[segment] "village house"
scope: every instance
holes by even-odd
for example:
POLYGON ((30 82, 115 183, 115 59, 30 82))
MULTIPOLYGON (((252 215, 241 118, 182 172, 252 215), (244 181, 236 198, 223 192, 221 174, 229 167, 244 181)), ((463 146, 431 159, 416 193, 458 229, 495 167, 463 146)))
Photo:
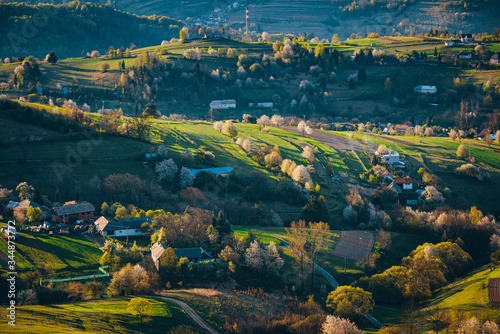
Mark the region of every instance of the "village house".
POLYGON ((459 46, 461 42, 461 40, 454 40, 450 39, 450 40, 444 42, 445 46, 448 47, 459 46))
POLYGON ((464 43, 470 43, 475 41, 475 38, 471 35, 473 34, 461 34, 461 42, 464 43))
POLYGON ((412 205, 410 206, 418 205, 418 201, 419 195, 417 192, 399 192, 398 195, 398 200, 399 204, 404 206, 407 205, 412 205))
MULTIPOLYGON (((214 258, 206 251, 200 247, 194 248, 184 248, 174 249, 175 255, 176 253, 177 258, 187 258, 189 261, 196 262, 207 260, 211 260, 214 258)), ((158 271, 161 264, 161 257, 165 251, 168 247, 158 241, 150 248, 151 252, 151 256, 154 263, 158 271)))
POLYGON ((236 102, 234 99, 230 99, 228 100, 215 100, 210 103, 210 108, 213 109, 235 109, 236 107, 236 102))
POLYGON ((499 53, 495 53, 495 55, 494 53, 490 59, 490 64, 493 65, 498 65, 499 63, 500 54, 499 53))
POLYGON ((393 128, 401 134, 405 134, 405 133, 409 126, 405 124, 396 124, 393 128))
POLYGON ((95 209, 92 204, 86 202, 80 203, 76 203, 76 200, 71 202, 66 202, 63 206, 55 207, 52 212, 52 219, 57 222, 68 222, 71 220, 87 220, 94 219, 94 213, 95 209))
POLYGON ((250 101, 249 102, 249 107, 252 108, 273 108, 274 105, 272 100, 252 100, 250 101))
POLYGON ((410 177, 407 177, 403 178, 398 178, 393 181, 403 190, 413 190, 413 179, 410 177))
POLYGON ((103 237, 115 237, 136 236, 140 236, 149 235, 149 232, 143 232, 141 229, 142 224, 146 222, 151 224, 151 217, 126 218, 120 219, 117 221, 110 221, 102 215, 101 217, 94 222, 96 228, 96 232, 100 233, 103 237))
POLYGON ((28 209, 30 206, 36 208, 38 208, 42 210, 43 214, 41 218, 45 219, 49 216, 50 212, 50 208, 46 207, 28 199, 26 199, 20 202, 15 202, 9 203, 9 207, 13 207, 11 208, 16 211, 18 210, 23 211, 24 214, 26 214, 28 209))
POLYGON ((203 172, 211 173, 217 175, 226 176, 230 174, 233 170, 233 167, 214 167, 216 168, 198 169, 190 169, 192 176, 195 177, 198 173, 203 172))
POLYGON ((383 157, 385 163, 389 164, 393 164, 397 162, 399 162, 399 157, 400 157, 398 152, 392 151, 394 152, 390 152, 387 154, 385 154, 381 157, 383 157))
POLYGON ((437 89, 436 86, 419 85, 414 88, 414 92, 416 93, 425 94, 433 94, 437 93, 437 89))

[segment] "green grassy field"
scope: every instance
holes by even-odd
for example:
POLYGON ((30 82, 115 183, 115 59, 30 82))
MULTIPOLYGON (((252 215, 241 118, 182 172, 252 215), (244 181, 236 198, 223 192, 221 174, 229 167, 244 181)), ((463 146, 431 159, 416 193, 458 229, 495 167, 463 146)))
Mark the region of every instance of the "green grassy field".
MULTIPOLYGON (((85 274, 90 271, 96 274, 102 252, 95 244, 82 237, 57 235, 50 236, 47 234, 26 232, 26 233, 21 232, 20 237, 16 242, 16 264, 23 270, 31 270, 36 269, 41 263, 51 266, 56 272, 57 278, 63 278, 67 276, 76 276, 76 274, 85 274)), ((0 241, 0 249, 6 253, 8 247, 4 241, 0 241)))
MULTIPOLYGON (((16 327, 3 325, 2 333, 70 333, 163 333, 176 327, 182 325, 194 326, 182 309, 174 303, 161 301, 153 298, 147 298, 152 304, 153 308, 150 316, 141 325, 138 317, 127 311, 128 297, 119 298, 40 306, 38 305, 16 307, 16 327)), ((2 314, 4 319, 6 310, 2 308, 2 314)))
MULTIPOLYGON (((420 167, 424 167, 427 171, 437 176, 439 185, 451 189, 455 194, 450 200, 450 204, 466 210, 472 206, 477 206, 483 211, 494 213, 499 209, 494 197, 494 190, 500 181, 500 145, 496 142, 489 146, 483 141, 465 139, 453 141, 446 137, 424 137, 423 142, 420 137, 398 136, 379 136, 369 135, 368 140, 370 145, 375 149, 381 144, 386 145, 389 149, 397 151, 407 157, 411 167, 410 176, 416 180, 420 180, 416 172, 420 167), (457 149, 462 143, 468 149, 470 142, 471 154, 476 160, 475 164, 486 171, 491 175, 491 179, 481 182, 474 179, 462 177, 455 174, 455 169, 468 162, 456 156, 457 149), (474 193, 473 197, 464 195, 463 189, 468 189, 474 193)), ((366 138, 364 134, 355 134, 354 140, 363 142, 366 138)), ((348 138, 347 132, 335 132, 335 134, 348 138)))
POLYGON ((477 269, 464 277, 436 291, 431 302, 426 307, 421 310, 422 313, 429 312, 434 312, 438 309, 451 313, 458 312, 463 312, 468 317, 474 316, 483 321, 489 320, 497 322, 500 317, 500 311, 492 307, 489 303, 487 287, 489 278, 496 278, 500 277, 500 267, 491 271, 488 265, 477 269))

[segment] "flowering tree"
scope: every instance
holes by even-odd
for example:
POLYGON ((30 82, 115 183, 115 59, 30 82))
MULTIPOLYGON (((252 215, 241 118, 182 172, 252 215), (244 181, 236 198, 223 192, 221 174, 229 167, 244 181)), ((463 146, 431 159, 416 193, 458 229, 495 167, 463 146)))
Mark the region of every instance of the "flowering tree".
POLYGON ((156 166, 155 170, 158 175, 158 180, 160 181, 164 179, 166 179, 170 183, 173 179, 178 170, 178 168, 173 159, 167 159, 169 160, 164 160, 156 165, 156 166))
POLYGON ((313 149, 309 146, 305 146, 303 151, 302 156, 307 159, 309 163, 315 162, 314 161, 315 157, 314 156, 313 149))
POLYGON ((311 179, 310 175, 305 166, 299 165, 293 171, 291 176, 293 180, 299 183, 304 184, 309 181, 311 180, 311 179))
POLYGON ((215 122, 214 127, 214 129, 219 130, 219 132, 221 132, 223 128, 224 124, 224 123, 220 121, 216 121, 218 122, 215 122))
POLYGON ((235 137, 238 133, 237 129, 236 128, 231 120, 227 120, 224 125, 222 131, 225 134, 231 137, 235 137))
POLYGON ((328 315, 325 322, 322 327, 322 333, 325 334, 364 334, 365 332, 359 329, 354 323, 347 319, 342 318, 332 315, 328 315))
POLYGON ((181 188, 185 188, 191 186, 193 183, 193 176, 190 170, 191 169, 185 168, 187 167, 182 167, 180 171, 180 186, 181 188))
POLYGON ((272 125, 279 128, 283 123, 283 119, 284 120, 282 116, 276 114, 271 117, 271 121, 272 125))
POLYGON ((275 244, 271 241, 266 254, 266 266, 267 272, 271 273, 272 274, 278 274, 280 269, 281 269, 284 264, 284 261, 279 254, 278 250, 275 244))

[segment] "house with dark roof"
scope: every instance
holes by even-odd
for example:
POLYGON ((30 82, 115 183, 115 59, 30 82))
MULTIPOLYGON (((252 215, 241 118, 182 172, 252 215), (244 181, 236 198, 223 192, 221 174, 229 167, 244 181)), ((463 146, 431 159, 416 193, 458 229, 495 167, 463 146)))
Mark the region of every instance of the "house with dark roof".
POLYGON ((263 99, 259 100, 250 100, 249 103, 249 107, 252 108, 273 108, 274 104, 272 99, 263 99))
MULTIPOLYGON (((206 251, 200 247, 194 248, 182 248, 174 249, 175 254, 179 259, 184 257, 188 259, 189 261, 196 262, 208 260, 212 260, 214 258, 206 251)), ((154 263, 157 269, 159 269, 161 262, 161 257, 165 251, 168 247, 158 241, 150 248, 151 252, 151 256, 154 263)))
POLYGON ((197 174, 201 172, 205 172, 212 173, 216 175, 220 175, 225 176, 229 174, 233 171, 233 167, 214 167, 216 168, 198 169, 190 169, 191 173, 193 177, 196 177, 197 174))
POLYGON ((499 63, 500 55, 499 53, 495 53, 495 55, 494 53, 490 59, 490 64, 493 65, 498 65, 500 62, 499 63))
POLYGON ((416 93, 427 94, 433 94, 437 93, 437 89, 436 86, 420 85, 419 85, 414 88, 414 92, 416 93))
POLYGON ((96 228, 96 232, 100 233, 103 237, 113 237, 138 236, 149 235, 149 232, 143 232, 141 229, 141 225, 146 222, 151 224, 151 217, 126 218, 120 219, 116 221, 110 221, 102 215, 101 217, 94 222, 96 228))
POLYGON ((68 222, 71 220, 89 220, 94 218, 94 213, 95 209, 92 204, 87 202, 79 203, 73 201, 65 203, 63 206, 55 207, 52 211, 52 219, 57 222, 68 222))
POLYGON ((461 42, 464 43, 470 43, 475 41, 475 38, 471 35, 473 34, 461 34, 461 42))
POLYGON ((398 195, 398 200, 399 204, 404 205, 418 205, 418 201, 419 195, 417 192, 399 192, 398 195))
POLYGON ((491 135, 492 131, 488 129, 483 129, 477 136, 478 139, 481 140, 486 137, 486 136, 491 135))

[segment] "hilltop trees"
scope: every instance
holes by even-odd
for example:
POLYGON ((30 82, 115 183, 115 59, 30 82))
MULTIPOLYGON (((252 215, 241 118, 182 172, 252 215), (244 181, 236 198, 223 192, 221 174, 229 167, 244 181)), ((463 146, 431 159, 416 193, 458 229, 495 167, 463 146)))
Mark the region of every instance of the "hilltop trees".
POLYGON ((57 56, 56 55, 53 51, 46 55, 45 60, 47 62, 52 65, 56 64, 58 60, 57 56))

